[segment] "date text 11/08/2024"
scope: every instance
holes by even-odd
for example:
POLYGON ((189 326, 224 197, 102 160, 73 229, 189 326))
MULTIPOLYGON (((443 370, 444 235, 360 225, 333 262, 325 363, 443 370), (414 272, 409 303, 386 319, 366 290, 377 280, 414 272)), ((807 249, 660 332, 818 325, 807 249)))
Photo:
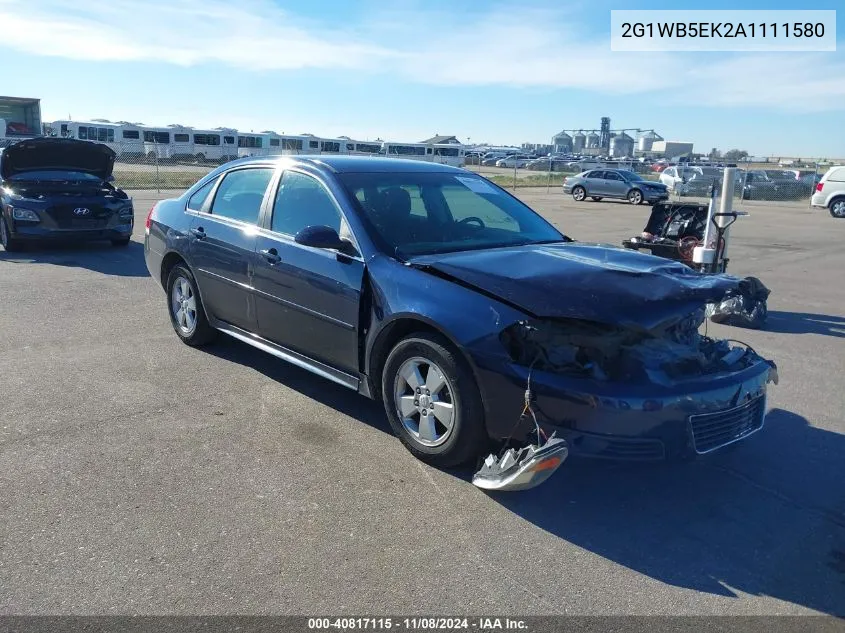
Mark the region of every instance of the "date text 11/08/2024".
POLYGON ((315 630, 420 630, 476 630, 480 631, 499 630, 527 630, 528 626, 524 620, 508 618, 484 617, 467 618, 463 617, 423 617, 401 618, 367 617, 346 617, 342 618, 308 618, 308 629, 315 630))

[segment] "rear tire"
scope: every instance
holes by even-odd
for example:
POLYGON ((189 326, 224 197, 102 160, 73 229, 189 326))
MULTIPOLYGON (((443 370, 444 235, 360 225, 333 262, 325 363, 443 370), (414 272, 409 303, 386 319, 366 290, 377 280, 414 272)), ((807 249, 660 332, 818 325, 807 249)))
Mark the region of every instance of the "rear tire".
POLYGON ((22 246, 21 242, 11 237, 6 223, 5 218, 0 217, 0 243, 6 252, 10 252, 19 251, 22 246))
POLYGON ((838 198, 831 201, 829 205, 829 211, 832 217, 839 219, 845 218, 845 198, 838 198))
POLYGON ((195 278, 189 269, 184 264, 178 264, 169 272, 167 284, 167 302, 171 323, 176 333, 183 342, 191 346, 201 346, 210 342, 216 337, 217 331, 210 326, 207 320, 195 278))
POLYGON ((393 431, 410 452, 420 460, 441 467, 458 466, 475 460, 487 451, 490 442, 485 430, 485 416, 479 390, 471 371, 466 362, 444 337, 426 333, 411 334, 399 342, 388 355, 382 374, 382 395, 387 416, 393 431))
POLYGON ((586 190, 581 186, 575 186, 572 191, 572 196, 575 201, 579 202, 585 200, 586 196, 586 190))

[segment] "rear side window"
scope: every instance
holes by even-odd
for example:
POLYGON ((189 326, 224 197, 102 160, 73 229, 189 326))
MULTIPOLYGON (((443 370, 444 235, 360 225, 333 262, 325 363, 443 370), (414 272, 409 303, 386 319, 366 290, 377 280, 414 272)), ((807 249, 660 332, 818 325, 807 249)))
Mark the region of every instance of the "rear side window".
POLYGON ((217 190, 211 209, 212 214, 229 218, 242 222, 255 224, 258 220, 261 204, 266 190, 273 175, 273 168, 254 168, 233 171, 226 174, 217 190))
POLYGON ((307 226, 323 225, 331 227, 340 233, 341 215, 330 195, 318 180, 306 175, 288 170, 283 176, 274 203, 271 227, 272 231, 283 234, 294 235, 307 226))
POLYGON ((827 176, 826 181, 835 181, 839 182, 841 181, 845 181, 845 168, 833 168, 827 176))
POLYGON ((217 181, 217 179, 212 179, 195 192, 189 199, 187 205, 188 210, 200 211, 208 197, 214 185, 217 181))

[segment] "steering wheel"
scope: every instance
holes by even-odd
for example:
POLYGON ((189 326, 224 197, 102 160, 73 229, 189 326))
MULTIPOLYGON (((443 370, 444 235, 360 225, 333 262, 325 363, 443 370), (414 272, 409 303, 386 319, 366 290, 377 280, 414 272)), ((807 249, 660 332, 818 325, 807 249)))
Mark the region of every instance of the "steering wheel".
POLYGON ((478 225, 478 229, 482 229, 486 227, 485 223, 479 217, 475 216, 470 216, 460 220, 457 224, 468 224, 472 223, 478 225))

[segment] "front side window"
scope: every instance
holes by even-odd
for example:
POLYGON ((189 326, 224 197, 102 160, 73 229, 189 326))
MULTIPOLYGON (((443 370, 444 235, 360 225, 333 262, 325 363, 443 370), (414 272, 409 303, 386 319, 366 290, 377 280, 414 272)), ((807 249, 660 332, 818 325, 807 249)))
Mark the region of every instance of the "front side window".
POLYGON ((211 209, 212 214, 229 218, 247 223, 257 223, 263 198, 273 174, 273 168, 253 168, 233 171, 226 174, 217 190, 211 209))
POLYGON ((271 226, 272 231, 288 235, 294 235, 307 226, 325 225, 333 228, 340 233, 341 229, 341 214, 330 195, 320 182, 311 176, 288 170, 282 177, 274 202, 271 226))

